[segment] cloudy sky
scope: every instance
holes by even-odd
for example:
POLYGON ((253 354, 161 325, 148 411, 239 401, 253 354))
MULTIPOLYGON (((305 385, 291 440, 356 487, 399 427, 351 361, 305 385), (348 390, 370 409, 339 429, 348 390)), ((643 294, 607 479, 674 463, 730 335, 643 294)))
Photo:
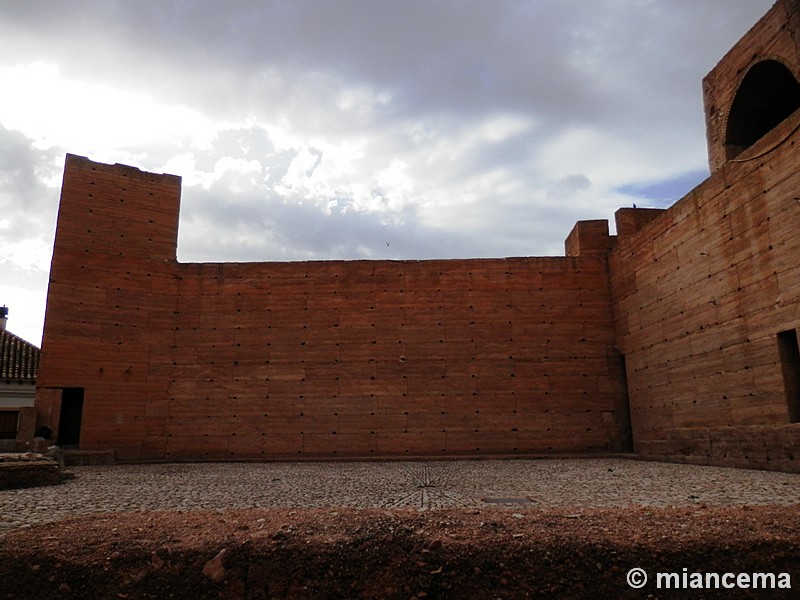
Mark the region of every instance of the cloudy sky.
POLYGON ((577 219, 608 218, 621 206, 667 206, 708 176, 700 80, 772 4, 772 0, 228 0, 224 2, 168 0, 0 0, 0 304, 10 307, 9 330, 36 344, 40 343, 61 176, 66 152, 184 177, 178 255, 181 261, 465 258, 563 254, 563 241, 577 219))

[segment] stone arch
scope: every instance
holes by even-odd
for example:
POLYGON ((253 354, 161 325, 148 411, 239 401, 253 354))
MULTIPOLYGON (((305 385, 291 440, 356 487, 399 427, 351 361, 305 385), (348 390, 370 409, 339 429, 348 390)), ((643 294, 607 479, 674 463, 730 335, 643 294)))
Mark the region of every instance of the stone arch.
POLYGON ((790 70, 781 61, 768 59, 753 64, 742 79, 737 90, 728 115, 725 140, 726 157, 729 161, 751 146, 800 107, 800 84, 790 70))

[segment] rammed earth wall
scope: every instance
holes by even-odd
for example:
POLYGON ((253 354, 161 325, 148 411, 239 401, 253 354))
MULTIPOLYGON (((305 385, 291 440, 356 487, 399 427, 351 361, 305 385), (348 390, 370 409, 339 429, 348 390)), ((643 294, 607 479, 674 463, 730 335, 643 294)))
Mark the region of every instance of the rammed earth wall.
POLYGON ((54 429, 61 442, 87 449, 113 449, 119 460, 226 459, 321 456, 462 455, 610 452, 630 450, 649 458, 800 471, 800 202, 800 0, 780 0, 703 81, 711 177, 667 210, 622 209, 616 214, 617 237, 609 237, 607 221, 580 221, 566 240, 566 257, 482 260, 184 264, 175 260, 181 179, 71 156, 67 157, 51 274, 37 396, 38 422, 54 429))
POLYGON ((800 3, 796 0, 779 1, 726 55, 703 81, 711 177, 658 217, 630 228, 618 225, 619 240, 610 257, 619 346, 626 358, 634 448, 638 454, 672 460, 800 471, 800 363, 797 354, 797 330, 800 326, 800 112, 795 112, 746 149, 736 148, 733 153, 727 142, 771 122, 772 111, 784 109, 774 98, 791 93, 792 86, 750 73, 766 64, 777 67, 796 88, 800 70, 800 3), (764 88, 752 94, 754 81, 764 88), (732 109, 738 97, 738 112, 732 109))
POLYGON ((800 121, 797 113, 742 155, 742 162, 729 162, 699 187, 636 233, 620 239, 610 257, 619 346, 625 356, 635 451, 645 455, 721 464, 796 469, 800 453, 800 424, 792 422, 779 344, 779 333, 800 328, 800 148, 792 140, 761 157, 754 157, 789 135, 800 121))
POLYGON ((630 447, 622 358, 616 348, 606 256, 480 260, 182 264, 175 261, 180 179, 68 156, 52 269, 41 366, 39 405, 41 420, 56 424, 61 388, 84 388, 80 442, 81 448, 113 448, 121 460, 314 456, 428 455, 619 451, 630 447))

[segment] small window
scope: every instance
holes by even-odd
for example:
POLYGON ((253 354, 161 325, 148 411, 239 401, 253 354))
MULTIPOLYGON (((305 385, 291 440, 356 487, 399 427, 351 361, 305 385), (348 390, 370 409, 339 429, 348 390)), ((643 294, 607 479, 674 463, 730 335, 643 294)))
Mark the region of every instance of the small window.
POLYGON ((794 329, 778 333, 778 344, 785 389, 788 407, 789 419, 791 423, 800 422, 800 348, 798 344, 797 333, 794 329))
POLYGON ((741 82, 731 106, 728 119, 725 139, 727 159, 732 159, 755 143, 794 112, 800 105, 800 85, 786 66, 775 60, 764 60, 751 67, 741 82))

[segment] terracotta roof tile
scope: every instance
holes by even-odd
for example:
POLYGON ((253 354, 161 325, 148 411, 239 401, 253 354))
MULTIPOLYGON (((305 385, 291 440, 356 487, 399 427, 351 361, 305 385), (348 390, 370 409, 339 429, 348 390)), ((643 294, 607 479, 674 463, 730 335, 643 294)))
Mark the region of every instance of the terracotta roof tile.
POLYGON ((32 344, 5 330, 0 330, 0 380, 18 380, 35 382, 37 374, 40 354, 40 349, 32 344))

